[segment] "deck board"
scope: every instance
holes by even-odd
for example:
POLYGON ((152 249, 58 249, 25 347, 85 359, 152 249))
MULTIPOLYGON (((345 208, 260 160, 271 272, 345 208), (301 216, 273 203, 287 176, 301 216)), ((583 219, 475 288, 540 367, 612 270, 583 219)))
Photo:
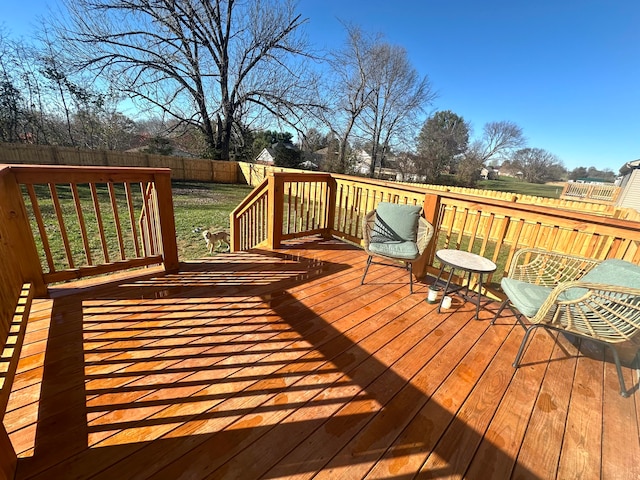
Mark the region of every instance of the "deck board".
MULTIPOLYGON (((455 308, 440 314, 425 301, 427 285, 419 282, 410 296, 406 270, 373 264, 364 285, 360 284, 366 256, 361 250, 340 241, 310 238, 288 242, 279 252, 257 251, 215 256, 185 265, 179 274, 124 280, 92 290, 80 285, 56 290, 52 300, 35 300, 4 424, 19 455, 17 478, 137 478, 485 478, 637 478, 640 453, 637 389, 629 399, 619 396, 615 368, 600 346, 579 346, 541 331, 532 336, 518 370, 511 366, 524 331, 507 314, 490 326, 492 312, 484 310, 476 321, 474 305, 455 300, 455 308)), ((637 371, 624 368, 628 387, 638 383, 637 371)))

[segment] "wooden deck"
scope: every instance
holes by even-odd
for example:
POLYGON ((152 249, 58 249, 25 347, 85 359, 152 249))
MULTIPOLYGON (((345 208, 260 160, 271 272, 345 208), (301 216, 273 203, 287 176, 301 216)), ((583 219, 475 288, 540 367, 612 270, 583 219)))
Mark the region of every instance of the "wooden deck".
MULTIPOLYGON (((78 290, 34 303, 17 375, 4 422, 19 456, 17 479, 242 478, 483 478, 640 479, 638 392, 627 398, 620 397, 615 369, 601 347, 584 343, 580 349, 543 331, 536 333, 517 371, 511 366, 524 331, 507 316, 491 327, 491 312, 483 309, 480 320, 474 319, 475 307, 454 297, 454 309, 440 315, 425 301, 427 286, 419 283, 410 296, 404 270, 374 264, 363 287, 359 284, 366 256, 361 250, 335 240, 308 239, 288 244, 285 250, 219 255, 191 264, 179 274, 126 282, 96 290, 78 290)), ((625 367, 627 385, 638 385, 637 372, 625 367)))

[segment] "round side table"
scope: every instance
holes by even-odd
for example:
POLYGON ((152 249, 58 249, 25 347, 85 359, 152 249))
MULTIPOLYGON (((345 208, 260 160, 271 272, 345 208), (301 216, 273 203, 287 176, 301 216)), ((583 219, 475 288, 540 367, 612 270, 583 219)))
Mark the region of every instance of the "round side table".
MULTIPOLYGON (((468 252, 452 249, 443 249, 437 251, 435 255, 437 259, 441 262, 441 269, 434 286, 439 282, 446 266, 450 268, 449 275, 438 308, 438 312, 440 312, 444 298, 449 292, 449 288, 454 271, 458 269, 465 271, 468 275, 467 286, 466 284, 467 298, 469 295, 469 286, 471 279, 471 274, 476 273, 479 277, 479 288, 477 296, 476 311, 476 320, 479 315, 482 287, 483 275, 493 273, 497 267, 495 263, 488 259, 476 254, 468 252)), ((450 293, 456 292, 464 287, 460 287, 450 293)))

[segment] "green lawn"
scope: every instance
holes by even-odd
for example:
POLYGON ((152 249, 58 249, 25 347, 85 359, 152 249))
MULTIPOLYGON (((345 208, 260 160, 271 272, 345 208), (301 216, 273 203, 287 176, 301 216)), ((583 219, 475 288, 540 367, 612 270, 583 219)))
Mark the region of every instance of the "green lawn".
MULTIPOLYGON (((249 186, 208 183, 202 182, 174 182, 172 186, 179 260, 190 260, 203 257, 208 255, 202 231, 209 229, 229 229, 229 214, 246 196, 253 189, 249 186)), ((50 193, 47 185, 36 185, 35 190, 51 250, 56 271, 68 268, 63 242, 50 193)), ((80 228, 71 191, 68 185, 57 185, 56 189, 72 254, 77 266, 86 263, 80 228)), ((89 188, 87 184, 79 184, 78 188, 81 207, 84 215, 90 251, 94 264, 101 263, 104 258, 89 188)), ((110 205, 110 198, 106 185, 99 185, 97 189, 109 257, 112 262, 120 257, 114 217, 110 205)), ((124 189, 121 184, 116 184, 115 191, 125 251, 128 258, 135 257, 133 237, 129 226, 130 222, 124 189)), ((134 207, 137 213, 134 220, 137 225, 142 200, 139 188, 132 188, 134 207)), ((27 205, 27 209, 31 214, 33 232, 39 232, 26 191, 23 190, 27 205)), ((47 270, 43 246, 39 235, 35 236, 43 267, 47 270)))
POLYGON ((199 258, 207 255, 206 244, 202 234, 203 230, 220 228, 229 229, 229 213, 252 191, 252 187, 244 185, 235 185, 198 182, 173 182, 173 198, 179 256, 180 260, 189 260, 199 258))
POLYGON ((477 188, 498 191, 511 192, 524 195, 528 195, 552 198, 559 198, 563 189, 562 186, 546 184, 539 184, 529 183, 516 178, 503 176, 496 180, 482 180, 477 183, 477 188))

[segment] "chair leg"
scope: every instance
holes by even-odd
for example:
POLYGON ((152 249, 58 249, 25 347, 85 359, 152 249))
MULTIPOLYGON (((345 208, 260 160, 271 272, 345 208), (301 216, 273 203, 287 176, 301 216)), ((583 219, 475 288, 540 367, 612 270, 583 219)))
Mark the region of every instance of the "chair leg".
POLYGON ((410 282, 410 294, 413 294, 413 285, 412 276, 413 278, 412 271, 412 263, 408 262, 410 263, 407 263, 407 267, 409 272, 410 282))
POLYGON ((528 328, 526 328, 526 331, 520 346, 517 353, 516 357, 513 363, 513 368, 518 368, 521 357, 524 351, 525 346, 532 331, 536 328, 543 325, 532 325, 528 328))
POLYGON ((620 394, 624 397, 628 397, 629 395, 626 388, 623 376, 619 355, 616 349, 610 344, 605 344, 611 351, 613 355, 618 377, 620 386, 620 394))
POLYGON ((507 305, 509 301, 508 299, 505 299, 499 308, 494 317, 491 321, 490 324, 493 325, 497 319, 501 314, 504 309, 507 305))
POLYGON ((367 261, 367 262, 363 276, 361 280, 361 285, 363 285, 369 267, 372 261, 372 257, 373 256, 369 255, 367 261))

